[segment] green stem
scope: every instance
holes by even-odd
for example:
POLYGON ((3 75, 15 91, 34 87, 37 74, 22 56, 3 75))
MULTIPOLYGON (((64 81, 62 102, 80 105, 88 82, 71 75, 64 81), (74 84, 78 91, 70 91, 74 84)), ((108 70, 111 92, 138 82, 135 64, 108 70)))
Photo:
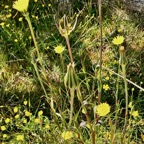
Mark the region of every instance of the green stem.
POLYGON ((74 88, 70 88, 70 98, 71 96, 70 101, 70 115, 69 128, 71 126, 73 117, 73 112, 74 98, 74 93, 75 89, 74 88))
POLYGON ((42 69, 42 73, 45 79, 47 80, 46 73, 45 75, 45 70, 42 63, 42 59, 40 55, 40 54, 36 40, 32 26, 30 18, 28 13, 25 13, 24 15, 28 23, 31 33, 33 40, 36 50, 40 64, 42 69))
POLYGON ((68 48, 69 55, 70 57, 71 63, 72 65, 74 61, 73 60, 72 52, 71 51, 70 44, 68 36, 65 37, 68 48))
POLYGON ((82 107, 84 110, 87 122, 87 123, 90 127, 91 135, 91 144, 95 144, 95 132, 93 127, 91 123, 91 120, 88 114, 86 107, 83 103, 83 101, 80 89, 78 86, 76 90, 77 92, 77 96, 82 106, 82 107))
POLYGON ((125 123, 124 128, 126 128, 127 121, 128 115, 128 88, 126 78, 126 71, 125 66, 126 68, 125 64, 122 64, 122 70, 124 78, 125 92, 125 98, 126 104, 125 117, 125 123))

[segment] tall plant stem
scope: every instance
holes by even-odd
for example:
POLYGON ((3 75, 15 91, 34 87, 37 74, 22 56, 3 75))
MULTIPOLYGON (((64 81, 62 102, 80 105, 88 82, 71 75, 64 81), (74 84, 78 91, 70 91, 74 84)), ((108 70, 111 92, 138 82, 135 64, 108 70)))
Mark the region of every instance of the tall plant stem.
POLYGON ((73 112, 74 98, 74 94, 75 88, 70 88, 70 98, 71 96, 70 101, 70 115, 69 128, 71 126, 73 117, 73 112))
POLYGON ((68 36, 65 37, 67 45, 70 58, 71 64, 73 64, 74 60, 73 62, 73 58, 71 50, 70 44, 68 36))
POLYGON ((126 127, 128 115, 128 88, 126 78, 126 68, 125 70, 126 65, 124 64, 122 64, 122 70, 124 79, 125 91, 125 99, 126 103, 125 116, 125 121, 124 130, 126 127))
POLYGON ((86 107, 83 103, 83 100, 80 89, 78 86, 76 90, 77 92, 77 96, 82 106, 82 107, 84 110, 87 122, 90 127, 91 135, 91 144, 95 144, 95 132, 93 127, 91 123, 91 120, 87 111, 86 107))
POLYGON ((99 14, 99 18, 100 32, 100 41, 99 56, 99 63, 100 67, 99 68, 99 72, 98 76, 99 74, 98 79, 98 104, 100 104, 101 99, 101 95, 102 83, 101 78, 102 64, 102 10, 101 9, 102 5, 102 1, 100 0, 98 0, 99 14))
POLYGON ((40 54, 36 40, 32 26, 30 18, 28 13, 24 14, 24 15, 28 23, 31 33, 33 40, 36 50, 39 61, 42 69, 42 73, 45 79, 46 81, 47 79, 47 77, 46 76, 44 67, 42 63, 42 59, 40 55, 40 54))

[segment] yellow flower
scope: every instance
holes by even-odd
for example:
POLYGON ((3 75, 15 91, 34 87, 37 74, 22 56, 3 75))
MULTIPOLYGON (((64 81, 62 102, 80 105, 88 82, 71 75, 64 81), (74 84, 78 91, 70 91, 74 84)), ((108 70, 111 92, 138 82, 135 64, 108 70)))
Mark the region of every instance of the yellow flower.
POLYGON ((24 136, 22 135, 17 135, 16 140, 19 141, 23 141, 24 140, 24 136))
POLYGON ((50 129, 50 128, 49 124, 46 124, 45 127, 46 129, 50 129))
POLYGON ((16 107, 15 106, 13 110, 15 114, 16 113, 18 112, 18 108, 16 107))
POLYGON ((12 7, 20 12, 26 12, 28 8, 29 0, 17 0, 19 1, 15 1, 13 5, 14 6, 12 7))
POLYGON ((22 21, 23 17, 21 17, 17 20, 22 21))
POLYGON ((132 102, 130 102, 128 106, 130 108, 132 108, 132 102))
POLYGON ((40 116, 44 113, 43 112, 41 109, 38 113, 38 116, 40 116))
POLYGON ((109 80, 109 76, 108 75, 105 79, 105 80, 109 80))
POLYGON ((8 4, 7 6, 6 4, 4 8, 6 9, 9 8, 8 4))
POLYGON ((6 17, 9 18, 13 15, 11 14, 7 14, 6 17))
POLYGON ((4 26, 6 24, 3 22, 1 23, 0 24, 2 26, 4 26))
POLYGON ((19 41, 17 39, 13 39, 15 40, 13 41, 17 43, 19 41))
POLYGON ((23 105, 27 105, 27 101, 26 100, 23 102, 25 104, 23 105))
POLYGON ((138 116, 139 116, 139 115, 138 111, 133 111, 131 114, 134 118, 138 116))
POLYGON ((3 131, 7 129, 6 128, 5 126, 1 126, 1 130, 3 131))
POLYGON ((31 117, 31 113, 30 112, 26 110, 25 112, 25 116, 29 117, 30 115, 31 117))
POLYGON ((34 0, 34 2, 37 2, 37 0, 34 0))
POLYGON ((25 119, 24 118, 23 123, 27 123, 27 119, 25 119))
POLYGON ((17 114, 16 116, 15 114, 15 119, 18 119, 19 118, 19 114, 17 114))
POLYGON ((74 134, 70 131, 64 131, 62 134, 62 138, 65 140, 71 139, 73 135, 74 134))
POLYGON ((109 88, 108 84, 104 84, 103 87, 103 88, 105 91, 109 90, 109 88))
POLYGON ((51 4, 48 4, 49 7, 51 7, 51 4))
POLYGON ((63 46, 59 45, 60 46, 56 46, 54 50, 55 50, 56 53, 61 54, 64 50, 65 48, 63 46))
POLYGON ((7 134, 3 134, 3 138, 6 138, 7 136, 7 134))
POLYGON ((41 119, 37 118, 33 121, 36 123, 40 123, 40 120, 41 119))
POLYGON ((106 103, 100 103, 102 104, 98 105, 96 111, 99 116, 103 116, 107 115, 110 111, 110 106, 106 103))
POLYGON ((5 121, 6 124, 10 122, 10 119, 8 118, 6 118, 5 121))
POLYGON ((113 44, 118 45, 122 44, 124 41, 124 37, 122 36, 118 36, 114 38, 112 42, 113 44))

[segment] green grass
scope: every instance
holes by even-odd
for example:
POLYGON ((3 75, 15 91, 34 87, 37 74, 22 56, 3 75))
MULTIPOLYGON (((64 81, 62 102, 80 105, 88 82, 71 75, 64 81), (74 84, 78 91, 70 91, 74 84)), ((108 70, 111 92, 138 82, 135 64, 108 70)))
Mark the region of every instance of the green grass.
MULTIPOLYGON (((144 105, 144 61, 143 57, 144 53, 144 34, 142 22, 143 15, 137 13, 137 17, 130 12, 125 11, 125 6, 120 3, 113 1, 111 5, 107 2, 102 4, 102 40, 103 44, 102 51, 102 67, 100 76, 99 62, 100 32, 99 14, 97 6, 92 5, 91 0, 86 3, 78 1, 64 5, 54 1, 47 2, 47 1, 38 0, 38 2, 30 1, 28 10, 32 28, 28 24, 28 18, 16 10, 12 8, 13 3, 10 1, 1 1, 0 10, 0 91, 0 143, 5 144, 26 144, 30 143, 47 144, 99 144, 103 143, 108 144, 142 144, 144 141, 144 113, 143 109, 144 105), (107 103, 110 107, 110 111, 103 116, 98 113, 98 96, 101 92, 101 99, 100 103, 107 103), (119 35, 124 37, 124 41, 121 45, 116 45, 111 41, 119 35), (62 45, 65 49, 62 53, 56 53, 55 48, 62 45), (34 32, 34 38, 31 34, 30 27, 34 32), (125 50, 120 51, 123 45, 125 50), (74 30, 70 30, 74 25, 74 30), (66 133, 68 136, 63 137, 66 133), (19 18, 23 18, 21 22, 19 18)), ((109 109, 104 106, 104 113, 109 109)))

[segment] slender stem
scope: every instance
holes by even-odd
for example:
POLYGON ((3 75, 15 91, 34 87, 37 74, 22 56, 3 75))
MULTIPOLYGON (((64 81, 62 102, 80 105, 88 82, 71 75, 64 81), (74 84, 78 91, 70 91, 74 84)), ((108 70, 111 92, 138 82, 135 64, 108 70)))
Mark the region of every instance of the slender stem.
MULTIPOLYGON (((116 131, 117 123, 118 116, 119 106, 118 99, 119 85, 119 81, 120 77, 118 76, 117 77, 116 88, 115 101, 116 107, 115 120, 115 129, 116 131)), ((120 63, 119 61, 118 70, 118 75, 120 73, 120 63)))
POLYGON ((28 13, 25 13, 24 15, 28 23, 31 33, 33 40, 37 53, 40 64, 42 69, 42 73, 45 79, 47 80, 46 73, 45 75, 45 70, 42 63, 42 59, 40 55, 40 54, 36 40, 32 26, 30 18, 28 13))
POLYGON ((71 96, 70 101, 70 115, 69 128, 71 126, 73 117, 73 112, 74 98, 74 90, 75 92, 74 88, 70 88, 70 98, 71 96))
POLYGON ((122 69, 124 78, 125 92, 126 108, 125 113, 125 123, 124 128, 126 128, 127 121, 128 115, 128 88, 126 78, 126 73, 125 64, 122 64, 122 69))
POLYGON ((68 48, 68 50, 71 62, 73 64, 74 61, 73 60, 72 52, 71 51, 70 44, 68 36, 65 37, 68 48))
POLYGON ((92 128, 91 120, 88 114, 86 107, 83 103, 83 101, 80 89, 78 86, 76 90, 77 90, 77 96, 81 104, 83 109, 84 109, 87 122, 90 127, 91 135, 91 144, 95 144, 95 132, 93 126, 92 128))
MULTIPOLYGON (((113 73, 114 74, 124 79, 125 78, 121 75, 117 73, 106 67, 102 66, 102 68, 113 73)), ((141 87, 133 82, 126 78, 126 81, 138 88, 143 91, 144 91, 144 88, 141 87)))
POLYGON ((102 6, 101 2, 102 4, 101 0, 98 0, 99 14, 99 18, 100 32, 100 41, 99 56, 99 63, 100 67, 99 68, 99 73, 98 86, 99 84, 98 93, 98 104, 100 104, 101 99, 101 95, 102 83, 101 78, 102 64, 102 13, 101 6, 102 8, 101 4, 102 6))

